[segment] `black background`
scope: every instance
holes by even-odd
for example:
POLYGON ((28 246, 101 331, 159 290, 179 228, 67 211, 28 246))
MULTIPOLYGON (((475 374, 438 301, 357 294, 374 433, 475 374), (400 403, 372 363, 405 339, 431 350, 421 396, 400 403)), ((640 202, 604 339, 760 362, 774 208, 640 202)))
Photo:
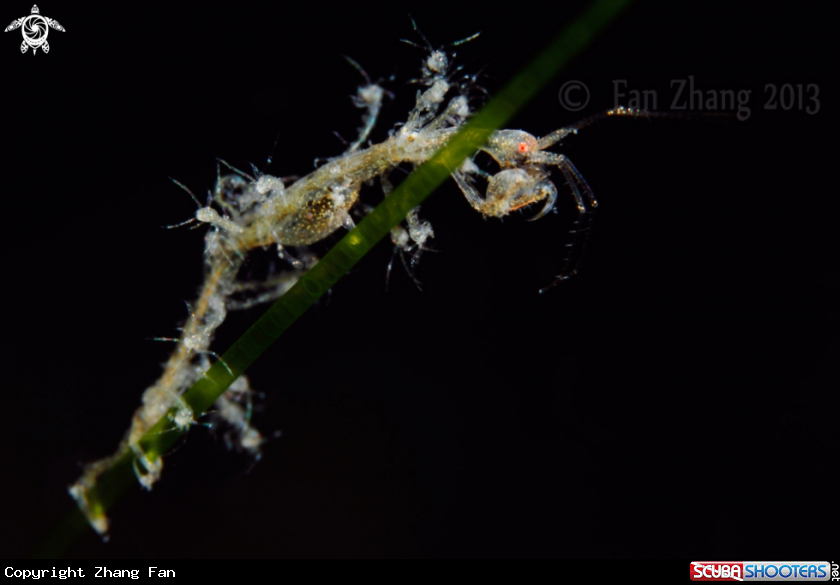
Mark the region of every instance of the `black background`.
MULTIPOLYGON (((386 293, 385 271, 392 249, 383 241, 248 372, 254 388, 265 394, 254 422, 266 435, 282 430, 255 467, 200 426, 166 459, 163 478, 150 494, 134 489, 114 507, 109 544, 89 533, 68 555, 93 557, 710 557, 823 558, 837 552, 838 291, 835 197, 836 79, 826 12, 801 2, 783 9, 710 3, 639 2, 599 37, 508 126, 541 135, 613 105, 612 80, 627 79, 629 88, 658 90, 662 111, 674 95, 670 82, 693 75, 698 89, 751 91, 749 119, 610 120, 588 128, 562 147, 588 180, 602 204, 584 266, 577 278, 543 296, 536 293, 558 269, 574 209, 571 197, 560 197, 559 213, 529 224, 528 213, 501 221, 480 218, 450 182, 432 196, 421 211, 435 227, 434 249, 419 264, 422 292, 396 267, 386 293), (769 84, 818 84, 820 112, 765 110, 769 84), (559 105, 558 89, 568 79, 585 82, 593 98, 585 110, 570 114, 559 105)), ((68 30, 49 34, 51 53, 19 54, 19 31, 1 34, 4 276, 0 555, 19 556, 31 551, 73 504, 66 492, 83 463, 112 453, 171 347, 147 338, 173 335, 201 279, 201 232, 159 228, 189 218, 195 207, 169 176, 202 193, 214 183, 216 156, 242 167, 265 161, 279 132, 271 174, 306 174, 315 157, 337 156, 344 147, 331 132, 353 137, 360 115, 348 100, 361 78, 340 56, 349 54, 394 92, 373 135, 378 140, 410 110, 422 53, 398 40, 413 37, 408 12, 436 46, 482 31, 480 39, 458 48, 458 64, 484 72, 481 83, 492 95, 581 9, 581 2, 377 6, 238 2, 225 8, 115 5, 97 12, 67 3, 38 5, 68 30)), ((260 313, 256 310, 229 318, 213 346, 222 352, 260 313)), ((6 22, 29 13, 28 4, 3 7, 6 22)), ((362 197, 374 205, 382 196, 372 187, 362 197)))

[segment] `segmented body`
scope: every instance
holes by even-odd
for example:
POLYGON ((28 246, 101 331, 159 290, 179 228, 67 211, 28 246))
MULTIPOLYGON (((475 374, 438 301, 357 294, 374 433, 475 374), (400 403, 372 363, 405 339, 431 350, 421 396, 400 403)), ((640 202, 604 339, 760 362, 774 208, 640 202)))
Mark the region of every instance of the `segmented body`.
MULTIPOLYGON (((149 490, 162 473, 162 459, 149 460, 140 445, 140 440, 162 417, 170 416, 176 426, 183 429, 194 423, 194 413, 181 397, 207 370, 211 339, 228 312, 280 297, 297 279, 314 259, 296 259, 286 250, 322 241, 340 228, 352 229, 351 210, 358 204, 360 188, 378 177, 386 195, 392 190, 388 175, 401 164, 418 165, 429 159, 467 120, 471 111, 466 93, 474 79, 459 85, 449 78, 449 56, 441 50, 433 50, 424 62, 420 82, 424 86, 406 122, 394 130, 384 142, 361 148, 374 124, 385 91, 370 82, 359 88, 355 103, 368 111, 359 138, 345 152, 287 186, 283 179, 255 171, 253 176, 240 172, 220 177, 206 207, 190 193, 200 209, 187 223, 200 222, 211 226, 205 237, 205 279, 179 337, 165 339, 178 342, 159 379, 145 391, 128 432, 114 456, 89 464, 70 492, 95 529, 104 535, 108 526, 104 511, 88 497, 101 474, 130 452, 136 456, 136 473, 141 484, 149 490), (239 271, 249 251, 273 245, 293 269, 260 282, 240 279, 239 271), (459 94, 446 101, 453 87, 459 94)), ((545 150, 595 118, 559 130, 539 139, 521 130, 499 130, 480 148, 494 158, 501 168, 492 176, 469 160, 451 174, 472 207, 487 217, 501 217, 535 203, 545 202, 538 217, 553 209, 558 193, 550 178, 552 168, 558 169, 570 187, 583 218, 598 206, 587 184, 566 157, 545 150), (476 181, 487 181, 486 193, 479 192, 476 181)), ((248 381, 242 376, 217 403, 216 416, 229 426, 236 440, 229 441, 258 459, 263 438, 250 424, 248 381)), ((428 222, 419 219, 416 208, 406 218, 406 228, 396 227, 391 236, 399 252, 412 251, 414 261, 434 232, 428 222)), ((574 273, 578 265, 569 257, 556 283, 574 273)), ((614 110, 603 115, 638 115, 631 110, 614 110)))

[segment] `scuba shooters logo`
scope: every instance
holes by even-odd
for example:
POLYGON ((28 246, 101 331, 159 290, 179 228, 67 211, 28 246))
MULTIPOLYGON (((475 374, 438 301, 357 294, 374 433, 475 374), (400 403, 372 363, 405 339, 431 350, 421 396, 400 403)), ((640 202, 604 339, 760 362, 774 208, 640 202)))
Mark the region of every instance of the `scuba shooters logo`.
POLYGON ((713 561, 703 562, 695 561, 690 564, 690 580, 695 581, 782 581, 786 582, 821 581, 839 581, 838 564, 825 561, 817 562, 794 561, 790 562, 728 561, 730 562, 713 561))

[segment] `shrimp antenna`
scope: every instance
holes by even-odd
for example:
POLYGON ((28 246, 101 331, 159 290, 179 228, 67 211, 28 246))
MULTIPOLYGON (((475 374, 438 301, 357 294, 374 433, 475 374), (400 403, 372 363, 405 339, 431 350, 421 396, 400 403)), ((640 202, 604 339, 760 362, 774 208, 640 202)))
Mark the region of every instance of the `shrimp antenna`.
MULTIPOLYGON (((414 30, 422 39, 425 43, 427 48, 430 52, 434 50, 430 42, 418 27, 414 18, 409 14, 410 19, 414 30)), ((405 39, 400 39, 400 41, 408 44, 422 50, 423 47, 412 41, 405 39)))
POLYGON ((255 181, 255 178, 240 170, 230 164, 223 159, 217 157, 217 161, 224 165, 237 174, 253 182, 255 181))
POLYGON ((183 184, 177 180, 171 177, 168 178, 172 181, 182 189, 188 193, 194 201, 199 209, 203 206, 201 204, 196 196, 192 192, 192 191, 183 184))
POLYGON ((369 76, 366 71, 362 68, 360 64, 350 57, 344 54, 344 59, 358 71, 364 78, 367 84, 371 86, 372 82, 369 76))
POLYGON ((479 30, 479 32, 467 37, 449 44, 445 47, 453 47, 461 45, 471 41, 477 38, 483 32, 479 30))

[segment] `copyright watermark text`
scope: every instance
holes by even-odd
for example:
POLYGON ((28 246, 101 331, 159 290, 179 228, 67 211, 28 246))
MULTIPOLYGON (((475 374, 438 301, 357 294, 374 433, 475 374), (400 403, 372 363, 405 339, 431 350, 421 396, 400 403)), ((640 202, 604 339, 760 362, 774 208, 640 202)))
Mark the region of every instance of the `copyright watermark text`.
MULTIPOLYGON (((643 89, 632 87, 627 79, 612 80, 611 89, 613 108, 622 106, 634 109, 651 111, 666 110, 675 112, 712 113, 732 113, 740 121, 748 121, 755 106, 767 111, 799 111, 811 116, 817 114, 821 109, 819 85, 812 83, 766 83, 759 92, 752 89, 723 89, 703 87, 693 75, 683 79, 671 79, 668 94, 656 89, 643 89)), ((576 112, 582 110, 589 103, 590 95, 588 87, 582 82, 574 80, 565 82, 559 91, 559 100, 562 107, 568 111, 576 112)))

